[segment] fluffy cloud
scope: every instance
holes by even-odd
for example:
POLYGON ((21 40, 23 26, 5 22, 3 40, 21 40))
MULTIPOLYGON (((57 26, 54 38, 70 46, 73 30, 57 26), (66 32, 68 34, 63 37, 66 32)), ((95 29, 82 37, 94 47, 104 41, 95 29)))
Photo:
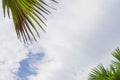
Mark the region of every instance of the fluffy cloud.
POLYGON ((119 35, 119 26, 120 26, 118 17, 120 17, 119 13, 120 11, 118 10, 120 6, 119 1, 119 0, 114 1, 112 0, 64 0, 66 1, 60 0, 58 5, 57 6, 57 10, 54 14, 49 17, 48 22, 47 33, 44 35, 47 37, 42 37, 38 44, 32 45, 35 46, 41 45, 44 48, 46 56, 46 57, 43 62, 44 63, 39 63, 35 66, 39 68, 38 72, 39 74, 35 76, 29 76, 30 80, 81 80, 87 80, 88 73, 89 73, 91 69, 97 65, 98 63, 102 63, 108 65, 111 58, 110 54, 118 45, 120 40, 119 35))
MULTIPOLYGON (((45 54, 44 59, 41 61, 34 64, 38 70, 37 71, 38 74, 36 75, 29 76, 29 80, 87 80, 88 73, 89 73, 91 69, 97 65, 98 63, 102 63, 106 65, 106 67, 109 63, 110 58, 111 59, 110 53, 119 45, 120 38, 118 37, 120 33, 119 29, 120 23, 119 24, 120 13, 119 6, 120 8, 119 0, 73 0, 59 0, 59 4, 54 4, 54 6, 57 7, 57 11, 52 11, 56 13, 51 14, 48 18, 46 32, 48 33, 41 33, 41 38, 38 42, 33 44, 28 47, 32 52, 33 53, 44 52, 45 54)), ((0 33, 1 37, 0 38, 0 52, 1 50, 0 59, 0 65, 1 63, 0 70, 0 80, 6 80, 6 76, 8 80, 14 80, 15 76, 13 73, 17 71, 19 67, 19 62, 20 62, 25 59, 27 59, 27 54, 25 54, 29 51, 17 40, 15 32, 11 20, 1 17, 0 20, 0 25, 2 29, 0 29, 0 33)), ((48 3, 52 5, 53 5, 53 3, 48 3)), ((0 9, 1 11, 1 6, 0 9)))
POLYGON ((0 15, 1 15, 0 18, 0 28, 1 26, 0 33, 0 80, 15 80, 16 76, 15 77, 14 73, 17 72, 19 66, 19 62, 23 59, 27 57, 27 52, 28 52, 26 48, 25 49, 24 45, 19 42, 19 39, 18 41, 16 35, 13 25, 12 20, 10 20, 7 18, 3 18, 2 8, 1 6, 1 2, 0 4, 0 12, 1 10, 0 15))

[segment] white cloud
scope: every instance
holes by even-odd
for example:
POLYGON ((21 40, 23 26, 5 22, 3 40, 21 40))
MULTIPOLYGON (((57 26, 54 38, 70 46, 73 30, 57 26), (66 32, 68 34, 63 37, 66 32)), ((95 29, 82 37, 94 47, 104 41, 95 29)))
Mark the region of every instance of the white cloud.
POLYGON ((1 10, 0 15, 1 13, 0 20, 0 80, 15 80, 15 76, 14 73, 18 70, 19 66, 19 62, 23 59, 27 57, 27 50, 22 43, 20 43, 16 36, 16 35, 12 21, 12 20, 7 19, 9 18, 3 18, 2 8, 1 6, 1 2, 0 4, 0 12, 1 10))
MULTIPOLYGON (((111 59, 110 52, 119 45, 120 38, 118 37, 120 32, 119 33, 119 29, 120 23, 119 22, 120 14, 119 16, 120 11, 119 9, 120 5, 119 0, 66 0, 60 0, 58 4, 53 5, 57 7, 57 11, 53 11, 54 13, 49 17, 47 22, 48 26, 46 29, 47 33, 41 33, 41 38, 38 42, 33 44, 34 45, 29 46, 29 49, 31 49, 33 53, 40 52, 44 52, 45 50, 45 56, 44 60, 41 61, 34 65, 38 68, 38 73, 37 75, 29 76, 29 80, 82 80, 87 80, 88 73, 90 72, 91 68, 95 67, 97 64, 102 63, 106 65, 109 64, 109 60, 111 59)), ((1 53, 0 56, 0 65, 1 63, 0 70, 0 80, 6 80, 6 76, 8 80, 14 80, 14 74, 11 73, 14 72, 18 69, 19 65, 19 62, 27 57, 26 55, 27 51, 21 43, 17 40, 16 36, 12 22, 9 19, 5 18, 4 21, 2 16, 0 19, 0 25, 2 29, 0 29, 0 49, 1 53)))
POLYGON ((40 63, 37 65, 35 65, 39 68, 38 72, 39 74, 34 76, 30 76, 30 80, 82 80, 87 80, 88 73, 90 72, 91 68, 95 67, 97 64, 102 63, 107 65, 111 62, 107 61, 111 59, 110 54, 118 45, 120 40, 119 35, 119 26, 120 26, 118 18, 120 15, 116 13, 120 12, 119 7, 120 7, 119 0, 73 0, 60 0, 57 9, 57 10, 48 20, 48 22, 47 33, 44 35, 48 37, 42 37, 42 39, 40 39, 39 44, 35 44, 34 46, 36 46, 40 45, 44 48, 46 56, 45 61, 45 63, 40 63))
POLYGON ((7 80, 5 79, 10 80, 14 80, 14 76, 16 76, 11 72, 16 72, 19 67, 19 62, 23 59, 27 57, 27 49, 24 48, 23 44, 20 43, 17 39, 15 34, 16 34, 14 30, 13 28, 12 30, 11 23, 8 19, 8 22, 7 20, 3 21, 5 20, 1 21, 0 22, 1 22, 0 25, 1 26, 0 33, 0 37, 1 35, 0 40, 0 73, 1 77, 0 75, 0 80, 7 80))

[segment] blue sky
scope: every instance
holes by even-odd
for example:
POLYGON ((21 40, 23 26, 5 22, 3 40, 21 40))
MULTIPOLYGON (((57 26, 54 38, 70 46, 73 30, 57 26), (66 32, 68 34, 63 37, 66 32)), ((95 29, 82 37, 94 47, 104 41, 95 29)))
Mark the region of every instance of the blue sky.
POLYGON ((28 78, 27 77, 31 75, 36 75, 37 73, 37 71, 35 70, 37 70, 34 66, 34 65, 36 62, 37 61, 41 60, 44 56, 44 54, 43 53, 39 53, 33 54, 30 52, 29 51, 28 58, 25 59, 20 62, 20 66, 17 73, 16 72, 17 75, 15 76, 17 76, 19 80, 28 80, 28 78))
POLYGON ((46 33, 40 31, 41 38, 37 40, 39 41, 38 42, 34 42, 34 44, 27 47, 17 39, 15 31, 13 26, 12 19, 4 18, 3 17, 2 8, 0 3, 0 28, 1 26, 0 33, 0 52, 1 50, 0 59, 0 80, 16 80, 19 78, 22 80, 87 80, 88 75, 91 70, 100 63, 104 64, 106 68, 107 67, 112 59, 113 59, 111 55, 112 51, 116 48, 120 46, 120 30, 120 8, 120 1, 118 0, 59 0, 59 4, 54 4, 47 0, 44 0, 49 4, 55 7, 56 7, 57 10, 51 10, 52 12, 53 13, 48 16, 46 16, 48 20, 47 21, 47 27, 45 27, 46 31, 46 33))

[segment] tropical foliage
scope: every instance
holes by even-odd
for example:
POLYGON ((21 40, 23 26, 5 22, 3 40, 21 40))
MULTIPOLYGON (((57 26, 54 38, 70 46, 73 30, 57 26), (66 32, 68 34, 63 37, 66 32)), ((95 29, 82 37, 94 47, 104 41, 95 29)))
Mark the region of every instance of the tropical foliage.
MULTIPOLYGON (((18 39, 19 39, 25 43, 32 43, 31 38, 35 40, 36 41, 35 33, 38 37, 40 37, 39 34, 39 33, 35 25, 36 24, 44 31, 45 31, 43 27, 44 26, 46 25, 44 21, 45 20, 47 19, 45 18, 44 14, 48 14, 47 15, 51 12, 47 9, 49 8, 53 8, 48 5, 42 0, 2 0, 2 1, 4 16, 6 16, 6 13, 10 19, 11 14, 12 16, 12 17, 15 28, 18 39)), ((55 0, 51 0, 51 1, 56 2, 55 0)))
POLYGON ((90 72, 88 80, 120 80, 120 49, 116 49, 113 53, 112 55, 117 59, 113 61, 112 62, 109 67, 110 68, 106 68, 101 64, 97 66, 97 67, 93 69, 91 73, 90 72))

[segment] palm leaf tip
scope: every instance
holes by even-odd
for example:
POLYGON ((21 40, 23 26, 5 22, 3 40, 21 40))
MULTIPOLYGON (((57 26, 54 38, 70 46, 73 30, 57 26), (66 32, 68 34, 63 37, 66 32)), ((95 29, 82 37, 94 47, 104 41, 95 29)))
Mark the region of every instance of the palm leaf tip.
POLYGON ((54 0, 50 0, 56 3, 58 3, 58 1, 54 0))
POLYGON ((120 80, 120 50, 118 47, 113 53, 112 55, 118 60, 112 61, 112 62, 109 66, 109 68, 104 68, 103 65, 100 65, 93 69, 89 75, 88 80, 120 80))
POLYGON ((120 61, 120 49, 118 48, 111 54, 119 61, 120 61))
MULTIPOLYGON (((15 28, 18 39, 19 39, 25 43, 25 44, 28 43, 26 44, 32 43, 31 38, 35 40, 33 41, 37 41, 35 34, 36 35, 39 37, 39 33, 35 25, 35 23, 44 31, 45 31, 43 27, 44 26, 46 26, 45 22, 43 21, 47 19, 45 18, 44 14, 49 14, 50 12, 47 8, 48 5, 42 0, 2 0, 3 8, 4 15, 5 17, 7 12, 7 14, 10 18, 10 9, 11 11, 11 12, 15 28)), ((54 0, 52 1, 55 2, 54 0)))

